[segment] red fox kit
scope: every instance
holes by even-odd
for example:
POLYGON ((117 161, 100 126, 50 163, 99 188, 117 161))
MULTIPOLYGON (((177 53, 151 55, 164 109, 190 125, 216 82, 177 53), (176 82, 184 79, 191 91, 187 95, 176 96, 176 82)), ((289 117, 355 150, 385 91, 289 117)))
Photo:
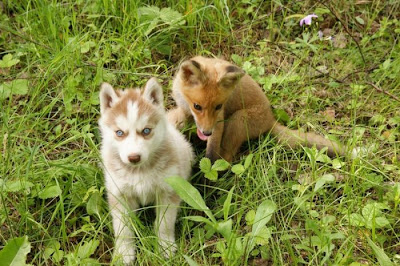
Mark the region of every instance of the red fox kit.
POLYGON ((291 130, 277 122, 272 112, 269 101, 258 84, 240 68, 224 60, 197 56, 182 63, 173 82, 173 95, 178 107, 168 112, 168 120, 179 128, 191 114, 197 126, 197 134, 200 139, 207 142, 206 156, 213 161, 221 157, 231 162, 244 140, 256 138, 266 132, 270 132, 277 137, 278 141, 283 143, 293 148, 300 146, 315 146, 319 149, 327 147, 329 156, 342 155, 346 152, 341 146, 313 133, 305 133, 295 130, 291 130))

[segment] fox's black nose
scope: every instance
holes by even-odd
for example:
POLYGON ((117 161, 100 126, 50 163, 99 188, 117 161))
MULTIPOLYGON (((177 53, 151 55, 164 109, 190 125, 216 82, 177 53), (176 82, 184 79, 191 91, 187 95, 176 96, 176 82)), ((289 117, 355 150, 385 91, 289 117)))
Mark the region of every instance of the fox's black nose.
POLYGON ((133 163, 137 163, 140 162, 141 158, 142 157, 138 154, 132 154, 128 156, 128 158, 129 162, 133 163))
POLYGON ((212 134, 212 131, 203 131, 203 134, 208 137, 209 136, 213 135, 212 134))

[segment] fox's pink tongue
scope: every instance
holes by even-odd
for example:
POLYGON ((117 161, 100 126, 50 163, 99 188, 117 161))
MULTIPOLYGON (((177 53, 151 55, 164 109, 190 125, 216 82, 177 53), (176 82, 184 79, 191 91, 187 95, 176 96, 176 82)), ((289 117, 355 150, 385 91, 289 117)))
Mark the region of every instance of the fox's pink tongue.
POLYGON ((205 136, 197 127, 197 134, 199 138, 203 141, 206 141, 208 138, 208 136, 205 136))

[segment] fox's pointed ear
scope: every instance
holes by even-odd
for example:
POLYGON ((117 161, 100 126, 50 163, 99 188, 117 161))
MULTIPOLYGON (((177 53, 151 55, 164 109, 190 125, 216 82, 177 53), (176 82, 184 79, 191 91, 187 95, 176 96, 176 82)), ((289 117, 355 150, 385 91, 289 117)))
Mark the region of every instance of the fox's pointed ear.
POLYGON ((180 67, 180 72, 179 70, 182 79, 188 83, 192 85, 196 85, 197 83, 202 81, 203 74, 201 68, 200 64, 197 61, 193 60, 187 60, 182 63, 180 67))
POLYGON ((156 78, 153 77, 147 82, 144 89, 143 94, 144 97, 151 102, 156 105, 163 105, 163 91, 161 86, 156 79, 156 78))
POLYGON ((241 68, 231 65, 226 67, 226 74, 220 79, 219 84, 223 87, 229 89, 234 88, 240 80, 245 74, 244 70, 241 69, 241 68))
POLYGON ((101 113, 103 113, 108 109, 110 108, 115 104, 119 97, 118 95, 112 86, 108 83, 105 82, 101 84, 100 91, 100 107, 101 113))

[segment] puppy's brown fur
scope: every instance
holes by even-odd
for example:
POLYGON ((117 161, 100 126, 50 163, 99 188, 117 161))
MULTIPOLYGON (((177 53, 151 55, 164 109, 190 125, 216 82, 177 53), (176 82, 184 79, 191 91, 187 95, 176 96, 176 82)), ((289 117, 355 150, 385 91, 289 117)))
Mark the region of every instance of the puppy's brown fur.
POLYGON ((272 112, 269 101, 262 90, 256 82, 240 68, 224 60, 197 56, 182 63, 173 82, 173 96, 177 104, 177 108, 172 110, 168 114, 168 119, 179 128, 190 115, 194 117, 198 130, 199 137, 207 141, 206 157, 215 160, 221 157, 231 162, 244 140, 255 138, 266 132, 270 132, 277 137, 278 141, 287 145, 292 148, 300 146, 315 146, 319 149, 327 147, 329 156, 342 155, 345 151, 341 146, 313 133, 305 133, 295 130, 291 130, 277 122, 272 112))

